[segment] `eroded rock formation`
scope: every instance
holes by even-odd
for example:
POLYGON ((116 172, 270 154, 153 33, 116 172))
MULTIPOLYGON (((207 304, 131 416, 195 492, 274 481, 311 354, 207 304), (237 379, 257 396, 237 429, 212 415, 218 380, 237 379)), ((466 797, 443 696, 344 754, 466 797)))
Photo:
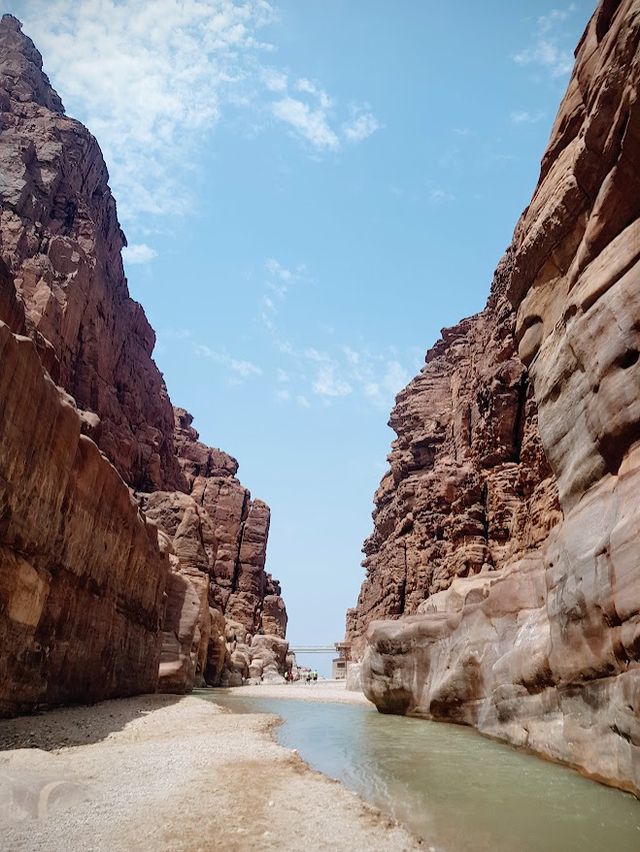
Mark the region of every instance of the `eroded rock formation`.
POLYGON ((490 299, 484 311, 443 332, 443 338, 427 353, 425 368, 399 395, 389 423, 398 434, 389 457, 390 467, 375 496, 374 533, 364 544, 366 575, 356 608, 348 613, 347 637, 355 659, 361 657, 366 629, 371 620, 415 613, 422 602, 431 595, 448 587, 455 578, 494 571, 516 556, 543 541, 560 516, 555 484, 538 435, 536 408, 527 372, 516 353, 514 313, 504 295, 509 265, 505 259, 496 274, 490 299))
MULTIPOLYGON (((159 491, 139 496, 146 515, 167 532, 173 543, 172 572, 167 590, 168 602, 164 626, 163 653, 160 669, 161 689, 182 691, 203 683, 216 684, 234 674, 233 683, 261 676, 249 672, 252 655, 252 637, 266 633, 274 640, 285 641, 287 615, 279 584, 264 570, 270 518, 269 506, 258 500, 252 501, 250 493, 235 476, 238 466, 235 459, 223 452, 200 443, 189 413, 178 407, 175 411, 176 445, 179 463, 184 473, 188 493, 159 491), (244 652, 246 660, 238 658, 244 652)), ((286 669, 284 658, 277 667, 280 678, 286 669)))
MULTIPOLYGON (((82 434, 83 414, 43 369, 35 346, 31 339, 11 333, 12 319, 3 311, 0 332, 0 554, 0 716, 28 710, 37 705, 90 700, 155 690, 159 657, 158 631, 163 611, 163 593, 168 567, 167 540, 142 515, 122 479, 90 438, 82 434)), ((9 276, 1 277, 2 301, 16 305, 9 276)))
MULTIPOLYGON (((554 477, 551 483, 536 451, 532 493, 546 494, 523 525, 534 529, 532 537, 515 534, 515 547, 486 571, 458 571, 457 549, 449 547, 445 567, 452 582, 424 584, 425 599, 408 618, 370 623, 363 665, 364 689, 381 710, 474 724, 481 731, 570 764, 604 782, 640 793, 640 558, 637 545, 640 528, 640 190, 640 1, 606 0, 599 5, 577 49, 575 69, 552 132, 534 198, 517 225, 512 246, 500 267, 489 304, 505 292, 516 313, 517 352, 532 385, 538 410, 537 436, 534 429, 533 406, 525 418, 534 447, 540 440, 554 477), (555 482, 562 512, 559 523, 551 499, 555 482)), ((427 431, 420 468, 429 471, 443 444, 431 424, 443 406, 438 393, 426 396, 423 409, 396 442, 405 448, 427 431)), ((369 612, 376 616, 385 602, 369 577, 350 629, 357 641, 369 612)), ((373 554, 396 547, 398 524, 383 525, 388 514, 378 508, 373 554)), ((454 506, 477 502, 462 478, 446 493, 437 485, 448 518, 454 506)), ((431 539, 417 540, 414 561, 432 563, 431 539)), ((392 501, 399 501, 403 477, 390 489, 392 501)), ((487 311, 466 323, 481 328, 487 311)), ((413 389, 433 370, 433 358, 413 389)), ((484 384, 490 394, 497 387, 492 379, 484 384)))
POLYGON ((96 140, 80 123, 68 117, 42 69, 42 58, 15 18, 5 14, 0 24, 0 329, 2 352, 0 450, 0 636, 2 640, 0 712, 8 713, 42 704, 84 700, 155 689, 161 649, 161 688, 183 691, 200 682, 218 683, 231 664, 235 640, 226 641, 228 623, 243 628, 247 645, 255 634, 269 631, 283 641, 287 619, 279 586, 265 571, 270 508, 252 497, 235 476, 238 465, 229 455, 200 443, 187 413, 172 407, 162 376, 151 357, 156 337, 140 305, 130 298, 120 255, 125 242, 109 187, 107 170, 96 140))

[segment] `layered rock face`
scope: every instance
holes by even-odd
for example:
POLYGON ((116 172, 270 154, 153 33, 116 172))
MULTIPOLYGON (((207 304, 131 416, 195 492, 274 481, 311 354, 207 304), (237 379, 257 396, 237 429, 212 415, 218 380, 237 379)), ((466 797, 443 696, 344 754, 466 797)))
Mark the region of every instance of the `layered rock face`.
MULTIPOLYGON (((236 684, 245 678, 261 676, 249 672, 253 651, 252 637, 258 640, 257 634, 268 634, 285 645, 287 616, 279 585, 265 570, 266 551, 270 519, 269 507, 261 501, 252 501, 250 493, 235 477, 239 464, 231 456, 200 443, 190 415, 182 409, 175 409, 176 446, 189 493, 159 491, 139 495, 146 515, 168 533, 173 543, 173 569, 167 590, 168 601, 160 673, 160 687, 166 691, 184 691, 204 683, 216 685, 231 678, 236 684), (242 645, 242 659, 233 655, 242 645)), ((281 677, 286 668, 284 658, 276 673, 281 677)))
POLYGON ((20 323, 20 311, 9 275, 0 275, 1 303, 11 305, 11 311, 2 310, 0 326, 0 409, 0 647, 0 716, 28 710, 38 705, 92 700, 156 689, 159 654, 158 631, 163 612, 163 592, 168 569, 167 540, 143 517, 125 484, 91 439, 82 434, 83 414, 43 369, 33 341, 10 330, 20 323))
POLYGON ((129 298, 120 252, 126 242, 118 224, 115 203, 109 189, 107 169, 96 141, 81 124, 65 115, 61 101, 42 72, 42 59, 15 19, 5 15, 0 28, 0 125, 2 136, 0 151, 0 248, 24 304, 29 332, 40 345, 43 361, 53 379, 75 397, 78 405, 97 414, 101 422, 96 442, 129 484, 145 489, 182 485, 173 449, 173 413, 163 380, 150 356, 156 339, 140 305, 129 298))
MULTIPOLYGON (((637 544, 640 527, 640 192, 639 180, 640 144, 640 2, 636 0, 600 3, 578 47, 574 72, 556 120, 532 203, 521 217, 504 267, 504 289, 516 313, 517 352, 531 380, 538 409, 538 433, 556 483, 563 516, 540 545, 528 540, 497 570, 454 579, 450 586, 427 597, 415 614, 394 622, 376 621, 369 626, 363 669, 365 690, 381 710, 470 723, 484 732, 567 763, 602 781, 640 794, 640 560, 637 544)), ((454 499, 466 499, 463 487, 454 499)))
POLYGON ((398 434, 389 457, 390 467, 375 496, 374 533, 364 544, 366 575, 356 608, 348 612, 347 633, 353 659, 360 659, 364 646, 364 635, 371 620, 415 613, 427 597, 448 587, 454 579, 496 570, 521 553, 543 541, 560 516, 555 483, 541 446, 537 425, 537 413, 527 372, 517 356, 514 335, 514 313, 504 294, 509 268, 508 257, 496 272, 490 299, 484 311, 443 332, 443 338, 427 353, 425 368, 399 395, 389 423, 398 434))
POLYGON ((104 161, 96 141, 80 123, 68 117, 42 69, 42 58, 15 18, 5 14, 0 23, 0 307, 3 360, 0 378, 3 412, 0 436, 0 522, 3 534, 0 560, 1 712, 15 712, 38 704, 91 699, 155 689, 160 655, 161 687, 184 692, 195 683, 216 682, 231 671, 235 640, 226 641, 229 624, 245 631, 242 641, 250 647, 252 635, 268 631, 284 641, 286 613, 278 584, 264 571, 270 511, 236 480, 237 462, 223 452, 201 445, 186 412, 172 408, 162 377, 151 357, 155 336, 140 305, 130 299, 120 253, 126 242, 119 226, 104 161))

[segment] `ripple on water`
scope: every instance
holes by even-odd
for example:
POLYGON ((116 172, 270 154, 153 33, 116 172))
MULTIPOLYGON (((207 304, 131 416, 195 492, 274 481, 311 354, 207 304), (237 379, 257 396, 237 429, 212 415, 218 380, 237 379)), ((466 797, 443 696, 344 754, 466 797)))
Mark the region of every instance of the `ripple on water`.
POLYGON ((470 729, 452 725, 378 714, 372 706, 322 703, 273 698, 245 697, 222 690, 204 690, 194 693, 240 713, 265 712, 278 714, 284 721, 277 731, 278 742, 297 751, 311 766, 340 781, 367 800, 384 809, 440 851, 457 852, 635 852, 640 849, 640 802, 631 796, 587 780, 572 771, 525 754, 485 738, 470 729))

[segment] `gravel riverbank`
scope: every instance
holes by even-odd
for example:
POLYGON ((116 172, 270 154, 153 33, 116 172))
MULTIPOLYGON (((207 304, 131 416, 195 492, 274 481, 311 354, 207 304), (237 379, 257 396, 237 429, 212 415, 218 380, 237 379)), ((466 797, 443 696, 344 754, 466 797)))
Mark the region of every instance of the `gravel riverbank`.
POLYGON ((264 683, 231 688, 225 691, 246 697, 282 698, 320 702, 370 704, 362 692, 346 690, 344 681, 327 680, 314 682, 307 684, 304 680, 289 684, 268 684, 264 683))
MULTIPOLYGON (((311 770, 296 754, 276 744, 270 733, 278 719, 268 714, 234 715, 193 696, 150 695, 67 709, 0 722, 0 848, 18 852, 67 852, 112 852, 164 850, 226 850, 230 852, 257 850, 410 850, 420 848, 419 842, 339 784, 311 770)), ((322 683, 307 688, 330 698, 322 683)), ((256 687, 262 696, 271 687, 256 687)))

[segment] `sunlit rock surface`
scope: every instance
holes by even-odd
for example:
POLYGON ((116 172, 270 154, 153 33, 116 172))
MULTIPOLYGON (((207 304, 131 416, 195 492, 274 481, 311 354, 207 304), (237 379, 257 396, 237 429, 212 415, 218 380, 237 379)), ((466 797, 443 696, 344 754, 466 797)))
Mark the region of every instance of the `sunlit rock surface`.
POLYGON ((278 584, 265 570, 270 511, 235 478, 238 463, 224 452, 200 444, 188 413, 172 406, 162 376, 151 357, 156 338, 141 306, 129 297, 120 251, 125 245, 99 144, 83 125, 68 116, 42 69, 42 58, 15 18, 5 14, 0 22, 0 303, 2 421, 0 425, 0 675, 0 712, 12 713, 44 704, 89 700, 156 689, 160 664, 160 688, 180 692, 200 683, 219 683, 233 653, 226 641, 226 619, 243 624, 248 636, 271 631, 283 639, 287 615, 278 584))
MULTIPOLYGON (((279 585, 265 570, 266 551, 270 519, 269 507, 260 500, 252 501, 250 493, 235 477, 237 462, 225 453, 200 443, 190 415, 182 409, 176 409, 176 444, 190 493, 159 491, 139 496, 146 515, 168 534, 173 544, 172 569, 167 591, 167 607, 164 625, 159 687, 165 691, 188 691, 195 685, 219 685, 226 669, 245 679, 263 675, 249 672, 250 651, 246 661, 238 657, 236 633, 242 632, 241 645, 248 647, 253 635, 272 634, 285 640, 287 616, 279 585), (231 626, 229 643, 225 642, 225 622, 231 626)), ((284 656, 278 670, 281 676, 285 669, 284 656)))
MULTIPOLYGON (((498 273, 516 313, 517 351, 532 384, 538 408, 538 431, 558 492, 563 516, 541 543, 544 524, 532 524, 536 535, 500 564, 498 571, 457 572, 454 552, 447 563, 455 578, 443 592, 430 585, 417 614, 394 622, 375 621, 369 625, 363 668, 364 690, 382 711, 411 714, 468 723, 489 734, 567 763, 604 782, 640 793, 640 449, 640 184, 640 105, 637 98, 640 79, 640 1, 601 2, 578 47, 574 72, 554 126, 534 198, 515 229, 514 241, 498 273)), ((427 417, 415 419, 409 434, 428 431, 427 457, 440 442, 427 417)), ((473 499, 464 478, 455 481, 446 507, 473 499)), ((398 524, 383 527, 376 518, 377 549, 389 546, 398 524)), ((419 542, 410 559, 433 566, 429 542, 419 542)), ((490 535, 468 530, 479 547, 489 547, 490 535)), ((349 623, 356 639, 362 632, 357 610, 349 623)), ((442 406, 436 393, 425 410, 438 412, 442 406)), ((401 480, 390 490, 392 501, 405 483, 401 480)), ((482 324, 483 313, 469 322, 482 324)))
POLYGON ((159 627, 163 612, 163 591, 169 565, 166 547, 156 527, 144 518, 119 475, 90 438, 82 434, 82 418, 71 398, 55 385, 44 370, 32 340, 14 335, 6 324, 0 321, 0 461, 0 715, 8 715, 42 705, 86 701, 155 690, 159 657, 159 627))
POLYGON ((426 366, 398 396, 390 421, 397 434, 389 457, 390 467, 375 496, 374 533, 364 544, 366 575, 355 609, 348 612, 347 635, 354 660, 361 656, 367 627, 371 620, 415 613, 426 598, 447 588, 457 578, 492 572, 543 541, 560 517, 555 481, 543 451, 538 430, 536 406, 526 368, 517 357, 514 313, 504 293, 510 276, 510 257, 506 256, 495 274, 491 296, 484 311, 443 332, 443 338, 427 353, 426 366))

